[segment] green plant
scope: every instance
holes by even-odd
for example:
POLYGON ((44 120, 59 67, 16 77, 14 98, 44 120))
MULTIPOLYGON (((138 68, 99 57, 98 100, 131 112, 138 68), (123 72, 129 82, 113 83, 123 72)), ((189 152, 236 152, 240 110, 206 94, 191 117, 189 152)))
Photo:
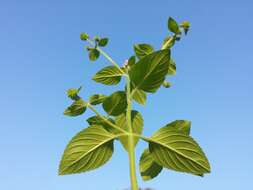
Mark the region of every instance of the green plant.
POLYGON ((132 100, 144 105, 146 101, 148 93, 155 93, 162 86, 167 88, 171 86, 166 80, 166 76, 176 74, 176 66, 171 55, 171 48, 182 36, 182 30, 186 35, 190 26, 189 22, 184 22, 180 25, 173 19, 169 17, 168 24, 168 29, 173 33, 165 38, 160 50, 155 51, 151 45, 147 44, 138 44, 134 45, 134 49, 135 55, 131 56, 125 64, 121 67, 106 53, 101 48, 107 45, 108 38, 95 37, 92 39, 85 33, 80 34, 81 40, 88 42, 87 50, 91 61, 95 61, 102 53, 112 64, 97 72, 93 78, 94 81, 107 85, 115 85, 119 83, 123 77, 126 81, 126 87, 120 91, 117 91, 108 96, 103 94, 95 94, 90 97, 88 101, 83 100, 78 94, 81 89, 69 89, 67 92, 68 97, 72 99, 73 103, 65 110, 64 114, 68 116, 78 116, 84 113, 87 108, 91 109, 95 115, 87 119, 89 126, 77 134, 69 143, 65 150, 60 164, 59 171, 60 175, 79 173, 95 169, 106 163, 112 156, 114 147, 113 142, 119 140, 128 154, 129 158, 131 186, 131 190, 137 190, 138 186, 136 176, 135 153, 135 147, 140 139, 148 143, 148 148, 142 153, 139 164, 139 169, 143 180, 150 180, 157 176, 163 168, 174 170, 180 172, 184 172, 200 176, 210 172, 210 165, 204 153, 194 139, 190 135, 190 130, 191 122, 186 120, 177 120, 170 123, 160 129, 150 137, 146 137, 142 135, 143 127, 143 119, 140 112, 132 109, 132 100), (94 108, 98 105, 101 105, 107 114, 103 115, 94 108))

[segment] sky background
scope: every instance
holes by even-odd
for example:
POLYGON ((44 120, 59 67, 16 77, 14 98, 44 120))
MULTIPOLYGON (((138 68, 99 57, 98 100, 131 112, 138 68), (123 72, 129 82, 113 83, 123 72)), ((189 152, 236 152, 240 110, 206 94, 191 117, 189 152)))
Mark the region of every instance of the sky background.
MULTIPOLYGON (((86 126, 85 118, 93 114, 88 110, 82 117, 71 118, 63 116, 64 109, 71 103, 64 92, 69 88, 83 86, 81 94, 85 99, 97 92, 108 94, 117 88, 100 85, 90 80, 97 70, 109 64, 103 57, 94 63, 89 62, 85 50, 85 45, 79 38, 81 31, 94 35, 108 36, 111 40, 105 50, 121 65, 133 52, 133 43, 151 43, 158 49, 164 37, 168 34, 167 20, 170 15, 178 21, 189 20, 191 24, 191 31, 173 49, 173 56, 177 64, 177 75, 170 80, 174 85, 169 89, 161 88, 156 95, 149 95, 146 107, 134 105, 142 114, 145 120, 145 135, 150 135, 165 124, 177 119, 187 119, 192 121, 192 135, 199 143, 209 158, 213 172, 202 178, 167 170, 163 171, 159 177, 150 182, 143 183, 138 173, 140 187, 151 187, 157 190, 177 189, 200 190, 227 189, 231 190, 252 189, 253 131, 252 125, 253 107, 253 56, 252 52, 253 4, 252 0, 223 0, 201 1, 201 0, 153 1, 149 0, 129 1, 118 0, 102 1, 78 0, 70 1, 64 0, 24 1, 0 0, 0 83, 1 87, 0 98, 0 169, 0 189, 5 190, 114 190, 121 190, 129 187, 128 156, 117 142, 114 155, 108 164, 94 171, 77 175, 57 176, 58 165, 63 151, 70 138, 86 126)), ((140 143, 137 148, 137 162, 146 143, 140 143)), ((123 88, 123 83, 116 87, 123 88)))

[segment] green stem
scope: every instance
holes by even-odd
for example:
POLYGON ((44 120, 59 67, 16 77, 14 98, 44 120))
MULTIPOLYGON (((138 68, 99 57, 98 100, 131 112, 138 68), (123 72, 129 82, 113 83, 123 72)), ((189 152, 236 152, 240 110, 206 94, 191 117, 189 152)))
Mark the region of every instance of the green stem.
POLYGON ((88 103, 86 103, 88 108, 90 108, 96 115, 102 119, 109 125, 119 131, 122 132, 127 135, 129 133, 123 129, 120 128, 116 125, 111 122, 106 118, 99 113, 93 106, 88 103))
POLYGON ((126 77, 127 83, 127 110, 126 115, 127 125, 129 130, 128 141, 128 152, 130 168, 131 189, 132 190, 138 190, 138 184, 136 176, 135 156, 135 152, 134 137, 132 127, 131 117, 132 105, 131 94, 130 85, 130 81, 129 77, 126 77))
MULTIPOLYGON (((105 52, 100 48, 98 47, 95 48, 107 59, 116 67, 117 67, 119 71, 123 74, 125 74, 116 62, 105 52)), ((89 43, 90 44, 93 46, 95 46, 95 45, 92 40, 88 39, 87 40, 89 43)))

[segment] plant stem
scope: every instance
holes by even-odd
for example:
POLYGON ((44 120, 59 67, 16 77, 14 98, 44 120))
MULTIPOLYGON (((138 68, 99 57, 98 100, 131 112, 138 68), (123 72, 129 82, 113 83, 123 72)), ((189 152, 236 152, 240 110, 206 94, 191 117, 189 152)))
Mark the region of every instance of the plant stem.
MULTIPOLYGON (((98 47, 95 48, 107 59, 116 67, 117 67, 119 71, 123 74, 125 74, 116 62, 105 52, 100 48, 98 47)), ((88 39, 87 38, 88 43, 92 45, 93 46, 95 46, 92 40, 88 39)))
POLYGON ((135 159, 135 152, 134 137, 132 127, 131 117, 132 105, 131 95, 130 84, 130 80, 128 76, 126 77, 127 83, 127 110, 126 115, 127 125, 129 130, 128 141, 128 151, 130 170, 131 188, 131 190, 138 190, 138 184, 136 176, 135 159))

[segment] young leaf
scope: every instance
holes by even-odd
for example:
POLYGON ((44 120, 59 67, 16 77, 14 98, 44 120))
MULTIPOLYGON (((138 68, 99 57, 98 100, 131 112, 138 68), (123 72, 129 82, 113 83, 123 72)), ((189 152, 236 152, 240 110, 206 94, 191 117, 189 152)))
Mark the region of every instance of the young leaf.
POLYGON ((101 38, 103 39, 99 39, 98 43, 98 47, 99 46, 103 47, 106 46, 109 40, 108 38, 101 38))
POLYGON ((165 81, 164 80, 163 85, 165 88, 170 88, 171 87, 171 83, 167 81, 165 81))
POLYGON ((121 79, 122 74, 119 69, 115 66, 108 66, 104 68, 98 72, 96 74, 93 78, 93 80, 99 83, 101 83, 107 85, 115 85, 119 83, 121 79))
POLYGON ((168 75, 175 75, 176 73, 176 65, 173 59, 171 57, 170 62, 168 69, 168 75))
POLYGON ((173 36, 167 36, 164 40, 162 45, 161 50, 165 49, 169 49, 175 44, 176 38, 173 36))
POLYGON ((146 93, 142 90, 136 89, 132 96, 133 99, 138 103, 142 105, 145 105, 147 97, 146 93))
POLYGON ((159 175, 160 172, 162 171, 163 167, 156 163, 149 151, 149 149, 145 149, 141 156, 139 163, 139 168, 141 175, 142 179, 145 181, 151 180, 152 179, 159 175))
POLYGON ((78 94, 82 88, 82 87, 77 88, 79 89, 73 88, 67 90, 67 95, 70 99, 75 100, 81 99, 80 98, 78 95, 78 94))
POLYGON ((71 174, 84 172, 95 169, 105 164, 111 157, 113 153, 113 141, 115 136, 107 132, 103 127, 99 126, 92 126, 83 130, 76 135, 70 142, 67 146, 62 157, 59 169, 59 175, 71 174))
MULTIPOLYGON (((117 130, 113 128, 100 117, 98 116, 93 116, 91 117, 86 120, 89 124, 89 125, 93 126, 91 125, 99 125, 103 127, 109 132, 113 134, 118 134, 118 131, 117 130)), ((115 121, 111 118, 107 118, 107 120, 114 124, 115 124, 115 121)))
POLYGON ((89 59, 92 61, 94 61, 98 59, 100 55, 100 52, 95 48, 93 48, 89 50, 89 59))
POLYGON ((184 30, 185 35, 187 35, 188 32, 190 27, 190 23, 188 21, 184 21, 180 24, 180 28, 181 26, 184 30))
MULTIPOLYGON (((138 135, 142 134, 143 126, 143 120, 141 115, 138 111, 132 110, 131 113, 131 119, 132 129, 133 133, 140 134, 138 135)), ((129 131, 126 119, 126 113, 124 113, 116 117, 115 121, 116 125, 123 129, 126 129, 124 130, 129 131)), ((128 145, 128 138, 127 136, 125 137, 121 137, 119 138, 123 146, 127 151, 129 150, 128 145)), ((134 142, 135 146, 137 144, 139 139, 138 137, 134 137, 134 142)))
POLYGON ((134 49, 136 56, 140 59, 144 58, 145 56, 151 54, 154 50, 154 49, 151 45, 147 44, 136 44, 135 46, 134 44, 134 49))
POLYGON ((164 127, 156 132, 149 140, 149 148, 150 152, 154 159, 158 164, 162 166, 176 171, 190 173, 199 176, 210 172, 210 166, 208 161, 204 153, 196 142, 189 136, 177 131, 171 130, 171 127, 164 127))
POLYGON ((162 84, 165 79, 165 77, 168 72, 168 70, 170 62, 170 51, 168 50, 160 50, 148 55, 142 59, 140 60, 133 66, 129 72, 129 75, 131 80, 132 88, 132 92, 135 93, 135 89, 140 89, 146 92, 155 93, 162 84))
POLYGON ((79 99, 77 100, 70 105, 64 112, 64 115, 71 116, 76 116, 80 115, 84 113, 86 109, 86 103, 81 99, 79 99))
POLYGON ((176 34, 181 34, 181 32, 179 28, 178 24, 173 18, 169 17, 168 22, 168 29, 172 32, 176 34))
POLYGON ((81 33, 80 35, 80 39, 84 41, 87 41, 85 40, 89 39, 89 35, 86 33, 81 33))
POLYGON ((92 95, 89 99, 89 103, 92 105, 97 105, 103 103, 103 102, 107 96, 102 94, 96 94, 92 95))
POLYGON ((108 114, 113 116, 117 116, 124 112, 125 111, 127 107, 127 103, 126 94, 124 91, 119 91, 115 92, 105 99, 102 105, 104 109, 108 114))

